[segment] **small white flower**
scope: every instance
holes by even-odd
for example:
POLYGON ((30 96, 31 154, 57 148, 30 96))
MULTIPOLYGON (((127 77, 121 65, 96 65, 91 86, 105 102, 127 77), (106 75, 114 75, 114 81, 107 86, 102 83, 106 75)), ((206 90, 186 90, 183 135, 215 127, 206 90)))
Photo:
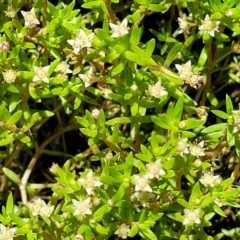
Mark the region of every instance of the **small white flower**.
POLYGON ((139 176, 137 175, 133 175, 135 187, 135 191, 151 192, 152 192, 152 190, 149 184, 149 182, 148 175, 139 176))
POLYGON ((10 228, 3 226, 5 225, 0 224, 0 239, 3 240, 13 240, 14 235, 17 229, 18 228, 10 228))
POLYGON ((168 93, 162 85, 161 87, 161 82, 159 81, 153 85, 149 85, 148 88, 149 94, 154 97, 157 98, 161 98, 163 96, 168 94, 168 93))
POLYGON ((140 191, 136 192, 132 195, 135 197, 141 202, 142 206, 144 206, 145 207, 149 201, 150 199, 154 198, 155 195, 152 193, 140 191))
POLYGON ((74 38, 76 39, 67 40, 67 41, 73 48, 74 53, 76 54, 80 53, 79 52, 82 48, 82 43, 80 39, 78 38, 74 38))
POLYGON ((100 181, 96 180, 93 176, 93 172, 94 171, 90 170, 85 178, 81 178, 77 181, 86 189, 86 192, 90 195, 92 194, 92 190, 97 187, 99 187, 103 184, 100 181))
POLYGON ((4 81, 10 84, 15 83, 17 76, 17 72, 15 70, 11 69, 8 69, 3 72, 2 73, 4 81))
POLYGON ((204 173, 204 174, 200 179, 199 181, 206 187, 217 187, 220 183, 221 185, 221 177, 219 175, 215 175, 215 177, 212 172, 206 172, 208 173, 204 173))
POLYGON ((147 175, 149 179, 151 179, 155 178, 159 179, 159 177, 163 176, 167 173, 163 170, 161 160, 159 159, 157 159, 154 163, 146 164, 147 170, 148 170, 147 175))
POLYGON ((128 21, 126 17, 122 22, 123 23, 113 24, 114 23, 109 23, 109 25, 112 31, 112 33, 111 37, 115 38, 120 37, 125 34, 128 34, 128 27, 127 29, 128 21))
POLYGON ((53 212, 54 208, 54 206, 50 206, 45 203, 45 201, 40 198, 38 198, 38 199, 32 202, 33 203, 28 203, 28 206, 31 211, 34 217, 35 216, 40 215, 40 216, 45 217, 50 217, 53 212))
POLYGON ((88 87, 97 81, 98 81, 98 78, 93 75, 94 72, 93 67, 91 67, 86 74, 78 74, 81 79, 83 80, 83 81, 86 89, 88 87))
POLYGON ((30 203, 28 203, 28 206, 31 211, 33 216, 41 215, 40 214, 43 206, 45 206, 45 202, 40 198, 38 198, 38 199, 30 203))
POLYGON ((191 155, 199 157, 200 156, 205 156, 205 151, 204 153, 205 148, 203 148, 204 146, 204 141, 199 142, 201 143, 195 144, 197 143, 191 144, 190 143, 189 151, 191 155))
POLYGON ((201 220, 200 222, 200 209, 192 209, 194 210, 190 209, 192 210, 188 209, 184 209, 184 218, 183 225, 192 224, 200 224, 201 220))
POLYGON ((90 33, 90 34, 85 33, 82 29, 80 29, 77 34, 77 37, 73 39, 69 40, 66 41, 73 47, 75 55, 76 54, 78 54, 81 49, 85 47, 91 47, 92 43, 92 40, 94 36, 94 33, 90 33))
POLYGON ((215 31, 219 32, 218 31, 218 29, 220 22, 221 21, 217 21, 209 20, 209 16, 208 14, 206 15, 204 20, 201 20, 202 24, 199 28, 199 30, 204 31, 204 33, 207 33, 213 37, 214 37, 215 31))
POLYGON ((24 18, 25 22, 25 26, 30 28, 34 28, 37 24, 40 24, 39 20, 36 17, 34 8, 31 9, 31 10, 27 12, 23 11, 21 11, 22 14, 24 18))
POLYGON ((64 62, 59 63, 55 70, 53 71, 56 72, 60 72, 64 74, 72 73, 72 70, 69 69, 69 63, 68 65, 67 61, 62 61, 64 62))
POLYGON ((178 34, 180 34, 184 32, 188 32, 189 30, 189 26, 190 28, 188 21, 187 22, 186 17, 180 18, 180 17, 178 18, 179 28, 180 28, 178 32, 178 34))
POLYGON ((185 64, 179 65, 181 64, 175 64, 175 66, 179 73, 180 77, 184 78, 188 78, 193 74, 192 71, 191 60, 187 61, 185 64))
POLYGON ((47 76, 48 71, 50 66, 40 67, 34 66, 33 68, 35 75, 33 79, 33 82, 36 82, 40 80, 46 82, 44 83, 49 83, 49 80, 47 76))
POLYGON ((81 216, 90 215, 92 214, 92 211, 90 209, 90 203, 91 199, 89 198, 84 199, 86 200, 82 200, 78 201, 74 199, 72 199, 73 204, 75 208, 75 210, 73 214, 74 216, 77 215, 83 215, 81 216))
POLYGON ((183 157, 184 154, 189 154, 188 146, 189 148, 188 138, 182 138, 184 139, 180 139, 178 142, 177 147, 177 151, 180 156, 183 157))
POLYGON ((6 16, 12 18, 14 18, 16 14, 19 10, 19 9, 12 8, 14 7, 11 5, 9 5, 7 11, 4 11, 6 16))
POLYGON ((127 225, 124 223, 122 223, 119 227, 118 225, 118 230, 114 231, 116 232, 114 233, 123 239, 125 239, 129 236, 130 232, 130 228, 129 225, 127 225))
POLYGON ((203 76, 199 75, 201 74, 197 72, 195 73, 191 73, 193 74, 189 76, 185 81, 185 83, 190 85, 192 87, 196 89, 198 89, 203 81, 203 76))
POLYGON ((95 109, 92 110, 91 115, 94 117, 92 118, 98 119, 100 115, 100 111, 99 110, 95 108, 95 109))
POLYGON ((92 40, 94 36, 94 33, 87 34, 86 32, 81 29, 77 31, 79 32, 78 33, 77 38, 80 39, 81 43, 81 46, 82 48, 87 47, 91 47, 92 45, 92 40))
POLYGON ((236 133, 240 131, 240 110, 234 110, 233 112, 232 110, 233 118, 233 124, 234 126, 233 133, 236 133))

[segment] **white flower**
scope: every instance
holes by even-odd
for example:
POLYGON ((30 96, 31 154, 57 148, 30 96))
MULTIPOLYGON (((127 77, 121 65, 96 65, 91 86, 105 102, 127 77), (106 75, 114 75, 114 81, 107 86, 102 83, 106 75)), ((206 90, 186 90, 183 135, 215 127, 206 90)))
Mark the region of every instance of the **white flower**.
POLYGON ((86 198, 86 199, 82 201, 83 200, 78 201, 74 199, 72 199, 73 204, 75 208, 75 210, 73 214, 74 216, 77 215, 83 215, 81 216, 90 215, 92 214, 92 211, 90 209, 90 203, 91 199, 90 198, 86 198))
POLYGON ((12 5, 9 5, 7 11, 4 11, 6 16, 12 18, 14 18, 16 14, 19 10, 20 9, 14 9, 12 5))
POLYGON ((192 73, 192 75, 191 75, 186 79, 185 83, 189 84, 192 87, 196 89, 198 89, 203 81, 203 76, 199 75, 201 74, 197 72, 196 73, 192 73))
POLYGON ((40 214, 43 206, 45 206, 45 202, 40 198, 38 198, 38 199, 30 203, 28 203, 28 206, 31 211, 33 216, 41 215, 40 214))
POLYGON ((127 225, 124 223, 122 223, 119 227, 118 225, 118 230, 115 231, 115 235, 116 234, 123 239, 125 239, 129 236, 130 232, 130 230, 129 225, 127 225))
POLYGON ((180 34, 184 32, 188 32, 189 30, 189 24, 187 20, 186 21, 186 17, 180 18, 179 16, 178 20, 180 31, 179 29, 178 34, 180 34))
POLYGON ((35 75, 33 79, 33 82, 36 82, 40 80, 46 82, 44 83, 49 83, 49 80, 47 76, 48 71, 50 66, 40 67, 34 66, 33 68, 35 75))
POLYGON ((82 29, 80 29, 77 34, 77 37, 73 39, 69 40, 66 41, 73 47, 75 55, 76 54, 78 54, 81 49, 85 47, 91 47, 92 43, 92 40, 94 36, 94 33, 90 33, 90 34, 85 33, 82 29))
POLYGON ((179 65, 181 64, 175 64, 175 66, 178 71, 180 75, 180 77, 184 78, 188 78, 193 74, 192 71, 191 60, 187 61, 185 64, 179 65))
POLYGON ((2 73, 4 81, 10 84, 15 83, 17 76, 17 72, 15 70, 11 69, 8 69, 3 72, 2 73))
POLYGON ((97 81, 98 81, 98 78, 93 75, 94 72, 93 67, 91 67, 86 74, 78 74, 81 79, 83 80, 83 81, 86 89, 88 87, 97 81))
POLYGON ((152 190, 149 184, 149 182, 148 175, 139 176, 137 175, 133 175, 135 187, 135 191, 151 192, 152 192, 152 190))
POLYGON ((125 34, 128 34, 128 29, 127 27, 128 21, 126 17, 122 22, 122 23, 115 24, 111 23, 109 23, 109 25, 112 31, 112 33, 111 37, 115 38, 120 37, 125 34))
POLYGON ((147 203, 148 203, 150 199, 154 198, 155 195, 152 193, 140 191, 136 192, 133 194, 135 198, 136 197, 141 203, 143 207, 144 206, 145 207, 147 203))
POLYGON ((100 181, 96 180, 93 176, 93 172, 94 171, 90 170, 85 178, 81 178, 77 181, 86 189, 86 191, 89 195, 93 193, 92 192, 93 188, 99 187, 103 184, 100 181))
POLYGON ((42 207, 40 215, 43 217, 50 217, 52 215, 54 208, 54 206, 49 206, 45 204, 46 205, 42 207))
POLYGON ((233 124, 234 126, 233 133, 236 133, 240 131, 240 110, 234 110, 236 111, 232 111, 233 117, 233 124))
POLYGON ((39 20, 36 17, 34 8, 31 9, 31 10, 27 12, 23 11, 21 11, 22 14, 24 18, 25 22, 25 26, 30 28, 34 28, 37 24, 40 24, 39 20))
POLYGON ((33 216, 35 216, 39 215, 43 217, 51 217, 49 216, 53 213, 54 207, 55 206, 50 206, 45 203, 45 201, 40 198, 38 198, 38 199, 32 202, 33 203, 28 203, 28 206, 31 211, 33 216))
POLYGON ((154 97, 156 98, 160 98, 165 95, 168 94, 168 93, 162 85, 161 87, 161 82, 159 81, 153 85, 149 85, 148 88, 149 94, 154 97))
POLYGON ((14 235, 17 229, 18 228, 10 228, 3 226, 5 225, 0 224, 0 239, 3 240, 13 240, 14 235))
POLYGON ((82 48, 82 43, 80 39, 78 38, 74 38, 76 39, 67 40, 67 41, 73 48, 75 54, 78 54, 79 52, 82 48))
POLYGON ((188 209, 184 209, 184 218, 183 225, 192 224, 200 224, 201 220, 200 222, 200 209, 194 209, 192 210, 188 209))
POLYGON ((72 70, 69 69, 69 63, 68 65, 67 61, 62 61, 64 62, 59 63, 55 70, 53 71, 56 72, 60 72, 64 74, 72 73, 72 70))
POLYGON ((80 39, 81 43, 81 44, 82 49, 84 47, 91 47, 92 45, 92 40, 94 36, 94 33, 87 34, 86 32, 81 29, 77 31, 79 32, 78 33, 77 38, 80 39))
POLYGON ((146 164, 147 170, 148 170, 147 175, 149 179, 157 178, 157 179, 161 176, 163 176, 167 173, 163 170, 162 166, 161 161, 160 159, 157 159, 154 163, 146 164))
POLYGON ((200 156, 205 156, 205 151, 204 153, 205 148, 203 148, 204 146, 204 141, 199 142, 201 143, 195 144, 197 143, 191 144, 190 143, 189 151, 191 155, 199 157, 200 156))
POLYGON ((184 154, 189 154, 188 146, 189 148, 188 138, 182 138, 184 139, 180 139, 178 142, 177 147, 177 151, 179 155, 183 157, 184 154))
POLYGON ((221 185, 221 177, 219 175, 215 175, 215 177, 212 172, 206 172, 208 173, 204 173, 204 174, 200 179, 199 181, 206 187, 210 186, 211 187, 217 187, 220 183, 221 185))
POLYGON ((100 111, 99 110, 95 108, 95 109, 92 110, 91 115, 94 117, 92 118, 98 119, 98 118, 100 115, 100 111))
POLYGON ((220 21, 215 21, 209 20, 209 16, 208 14, 206 15, 204 20, 201 20, 202 24, 199 28, 199 30, 201 30, 205 32, 203 33, 207 33, 213 37, 214 37, 215 30, 216 31, 218 31, 218 26, 219 28, 220 21))

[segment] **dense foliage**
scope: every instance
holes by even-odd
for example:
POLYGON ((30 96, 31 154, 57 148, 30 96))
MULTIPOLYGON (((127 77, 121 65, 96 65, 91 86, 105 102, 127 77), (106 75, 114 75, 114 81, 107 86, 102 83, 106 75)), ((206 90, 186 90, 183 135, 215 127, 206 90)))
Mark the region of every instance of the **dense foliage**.
POLYGON ((115 238, 156 240, 181 239, 240 239, 240 230, 237 226, 239 215, 239 199, 240 111, 238 106, 239 98, 240 68, 239 60, 240 46, 240 4, 238 0, 171 1, 151 0, 95 0, 50 2, 45 0, 12 0, 0 2, 0 175, 1 189, 0 198, 2 209, 0 216, 0 239, 33 240, 58 239, 73 240, 102 240, 115 238))

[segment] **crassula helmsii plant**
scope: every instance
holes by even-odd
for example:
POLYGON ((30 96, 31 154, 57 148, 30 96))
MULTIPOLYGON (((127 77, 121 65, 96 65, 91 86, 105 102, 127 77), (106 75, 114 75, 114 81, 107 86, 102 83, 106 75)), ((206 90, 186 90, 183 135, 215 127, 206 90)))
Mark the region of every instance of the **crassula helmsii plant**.
POLYGON ((125 1, 113 0, 98 0, 70 1, 55 3, 44 0, 10 0, 0 2, 0 69, 1 75, 0 96, 1 196, 2 210, 0 216, 0 239, 29 239, 103 240, 112 238, 157 240, 165 239, 221 239, 225 236, 239 240, 239 228, 224 226, 226 217, 233 224, 239 216, 239 193, 240 111, 238 107, 240 75, 239 58, 240 49, 239 34, 240 3, 236 0, 174 1, 144 0, 125 1), (75 145, 75 153, 69 150, 75 145))

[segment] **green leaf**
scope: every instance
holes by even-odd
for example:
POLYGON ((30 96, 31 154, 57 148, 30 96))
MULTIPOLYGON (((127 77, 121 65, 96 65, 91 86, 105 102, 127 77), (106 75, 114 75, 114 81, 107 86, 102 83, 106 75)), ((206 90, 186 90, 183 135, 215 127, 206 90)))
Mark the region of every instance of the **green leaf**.
POLYGON ((167 3, 166 3, 162 5, 158 4, 150 4, 148 5, 148 9, 154 12, 159 12, 163 13, 165 12, 170 8, 171 4, 167 3))
POLYGON ((151 240, 158 240, 158 239, 154 233, 148 228, 150 227, 145 226, 144 223, 142 224, 138 224, 139 228, 139 233, 141 237, 142 235, 144 239, 151 240))
POLYGON ((130 152, 127 157, 125 162, 124 175, 131 176, 133 164, 133 156, 132 152, 130 152))
POLYGON ((6 212, 7 214, 12 213, 13 213, 14 205, 13 196, 12 195, 12 191, 8 196, 6 206, 6 212))
POLYGON ((8 119, 7 124, 11 126, 18 122, 20 119, 22 115, 22 110, 20 110, 16 112, 8 119))
POLYGON ((161 128, 166 129, 170 129, 170 126, 166 125, 161 119, 161 118, 155 116, 151 116, 152 121, 158 126, 161 128))
POLYGON ((165 61, 164 64, 165 67, 169 67, 170 65, 175 59, 177 55, 181 51, 183 44, 181 43, 176 43, 169 52, 165 61))
POLYGON ((223 119, 227 120, 229 116, 228 114, 222 111, 218 110, 213 110, 210 112, 212 112, 217 116, 223 119))
POLYGON ((138 112, 138 106, 139 108, 138 102, 133 102, 131 106, 131 112, 133 116, 136 116, 138 112))
POLYGON ((154 50, 155 48, 155 39, 151 39, 147 44, 146 51, 146 56, 147 58, 151 58, 154 50))
POLYGON ((227 94, 226 97, 226 107, 227 113, 228 115, 232 115, 233 107, 233 105, 231 99, 227 94))
POLYGON ((214 124, 206 128, 201 132, 203 133, 211 133, 220 131, 224 131, 227 127, 227 123, 221 123, 217 124, 214 124))
POLYGON ((202 126, 205 122, 205 120, 201 119, 189 118, 180 122, 181 129, 187 130, 196 128, 202 126))
POLYGON ((207 97, 212 106, 216 106, 215 107, 218 105, 218 101, 215 95, 211 89, 209 89, 206 94, 207 97))
POLYGON ((177 102, 174 109, 174 119, 175 123, 179 123, 182 117, 183 107, 183 97, 180 97, 177 102))
POLYGON ((85 135, 89 137, 92 137, 93 138, 97 136, 98 132, 97 130, 92 130, 85 128, 80 128, 80 131, 85 135))
POLYGON ((109 125, 124 124, 132 123, 131 122, 131 118, 127 117, 118 117, 120 118, 115 118, 107 121, 106 124, 109 125))
POLYGON ((189 198, 189 203, 194 205, 194 203, 195 203, 198 198, 199 200, 202 195, 202 192, 201 191, 199 182, 197 182, 193 187, 191 193, 190 200, 189 198))
POLYGON ((18 175, 17 175, 11 170, 5 167, 2 168, 4 174, 11 180, 18 185, 22 182, 21 181, 18 175))
POLYGON ((23 143, 27 143, 31 142, 31 141, 30 137, 25 134, 21 132, 20 132, 16 134, 16 137, 23 143))
POLYGON ((203 66, 204 66, 207 60, 209 51, 209 47, 210 46, 206 45, 205 46, 202 50, 198 61, 198 65, 202 67, 203 66))
POLYGON ((126 183, 123 183, 118 189, 116 194, 112 197, 112 200, 114 204, 118 203, 123 197, 125 194, 125 190, 123 186, 122 185, 126 183))
POLYGON ((75 116, 75 118, 79 124, 80 124, 86 128, 89 127, 89 121, 87 119, 77 116, 75 116))
POLYGON ((106 204, 102 206, 94 212, 94 216, 93 214, 95 220, 98 222, 102 220, 105 214, 106 214, 111 211, 111 207, 110 207, 106 204))
POLYGON ((130 44, 133 45, 137 45, 139 43, 141 35, 140 32, 140 28, 139 30, 138 26, 134 26, 132 30, 132 32, 130 38, 130 44))
POLYGON ((107 235, 109 231, 108 227, 104 227, 97 223, 95 227, 95 230, 99 233, 105 235, 107 235))
POLYGON ((227 217, 223 210, 218 206, 215 204, 214 203, 213 210, 221 216, 226 218, 227 217))
POLYGON ((188 208, 186 209, 190 208, 190 204, 184 199, 182 198, 178 198, 177 201, 179 204, 185 208, 188 208))

